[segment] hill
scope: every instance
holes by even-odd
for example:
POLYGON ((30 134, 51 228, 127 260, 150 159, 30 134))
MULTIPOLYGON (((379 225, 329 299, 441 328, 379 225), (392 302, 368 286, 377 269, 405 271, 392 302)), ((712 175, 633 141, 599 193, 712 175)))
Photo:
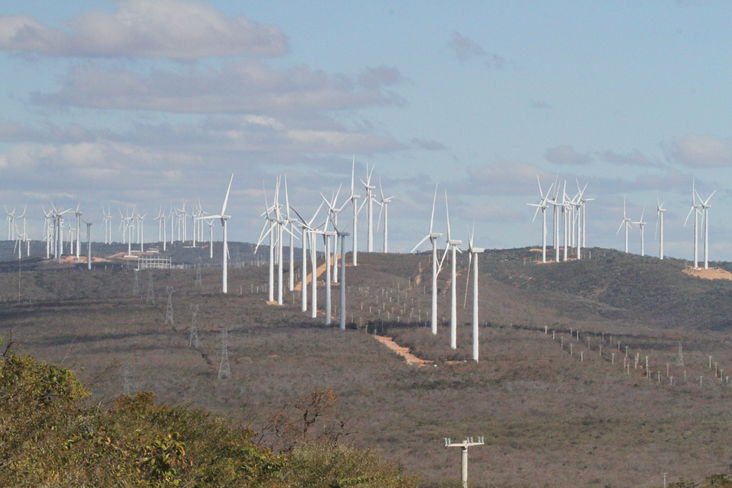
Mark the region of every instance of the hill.
MULTIPOLYGON (((533 264, 529 249, 491 250, 481 256, 481 363, 470 362, 470 302, 463 308, 465 257, 460 256, 458 350, 450 350, 445 322, 434 337, 428 327, 430 268, 429 255, 361 254, 358 268, 348 267, 349 330, 344 333, 299 311, 300 293, 286 292, 285 307, 266 305, 266 266, 244 265, 230 269, 230 296, 218 295, 220 268, 204 267, 199 288, 193 269, 147 272, 138 275, 138 295, 133 295, 135 272, 125 269, 33 269, 22 274, 19 301, 17 273, 0 273, 0 333, 13 341, 16 349, 69 368, 94 390, 96 399, 109 403, 122 392, 153 391, 166 404, 201 407, 244 423, 262 434, 262 444, 280 450, 277 418, 281 412, 292 412, 299 398, 316 389, 334 390, 340 400, 329 425, 357 447, 372 447, 385 457, 402 463, 431 487, 458 477, 459 455, 444 449, 441 438, 484 434, 487 446, 470 450, 472 486, 534 486, 538 478, 547 486, 660 486, 664 471, 671 481, 726 471, 732 457, 729 403, 732 387, 725 379, 732 364, 725 332, 729 308, 724 299, 730 283, 697 279, 682 272, 685 263, 622 255, 608 250, 592 249, 592 259, 558 264, 533 264), (371 337, 374 332, 386 335, 432 365, 413 367, 371 337), (231 378, 219 380, 223 328, 227 329, 231 378), (167 287, 173 287, 174 324, 165 325, 167 287), (191 347, 189 340, 196 306, 200 347, 191 347), (650 379, 644 368, 648 355, 650 379)), ((444 270, 439 279, 439 313, 449 317, 449 276, 444 270)))

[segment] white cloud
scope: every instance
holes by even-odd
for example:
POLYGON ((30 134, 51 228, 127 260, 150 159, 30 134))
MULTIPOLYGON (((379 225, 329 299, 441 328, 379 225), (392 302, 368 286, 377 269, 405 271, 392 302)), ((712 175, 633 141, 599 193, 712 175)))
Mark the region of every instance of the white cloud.
POLYGON ((704 135, 692 134, 687 136, 675 137, 670 142, 663 145, 664 151, 669 159, 675 162, 689 166, 696 167, 709 167, 732 166, 732 140, 725 138, 718 138, 704 135))
POLYGON ((457 31, 453 31, 449 45, 456 57, 460 61, 466 61, 475 59, 482 60, 488 67, 502 68, 505 64, 505 58, 497 54, 486 51, 481 45, 472 39, 457 31))
POLYGON ((334 75, 302 66, 286 69, 276 69, 259 62, 244 61, 228 63, 219 69, 211 70, 191 67, 183 71, 155 71, 146 75, 126 70, 102 70, 87 66, 75 67, 66 75, 58 92, 50 94, 34 94, 33 99, 38 103, 65 106, 76 106, 106 109, 147 110, 172 112, 225 113, 257 112, 262 113, 291 113, 350 109, 366 106, 402 103, 402 99, 386 88, 400 80, 399 70, 384 67, 368 69, 355 79, 340 75, 334 75))
POLYGON ((252 55, 271 56, 284 54, 288 49, 285 35, 277 27, 258 24, 244 17, 229 18, 209 5, 193 0, 119 0, 117 11, 110 13, 99 11, 86 13, 69 21, 69 29, 64 30, 42 25, 34 19, 26 16, 0 16, 0 49, 24 53, 54 56, 123 56, 191 60, 210 57, 252 55))
POLYGON ((548 148, 545 152, 545 159, 553 164, 562 165, 583 165, 591 163, 594 159, 590 155, 577 152, 571 145, 561 145, 556 147, 548 148))

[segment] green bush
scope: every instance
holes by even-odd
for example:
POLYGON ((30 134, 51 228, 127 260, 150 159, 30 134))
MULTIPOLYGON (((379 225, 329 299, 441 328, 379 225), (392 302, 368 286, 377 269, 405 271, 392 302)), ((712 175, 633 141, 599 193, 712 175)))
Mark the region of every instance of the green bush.
POLYGON ((233 426, 200 410, 156 404, 152 393, 140 393, 133 397, 120 396, 110 408, 85 404, 84 400, 89 394, 70 371, 39 362, 28 356, 9 355, 0 361, 0 486, 109 487, 113 486, 146 488, 185 487, 326 487, 396 488, 416 486, 412 479, 403 475, 397 466, 381 463, 374 454, 335 445, 303 444, 283 456, 253 442, 253 431, 233 426))

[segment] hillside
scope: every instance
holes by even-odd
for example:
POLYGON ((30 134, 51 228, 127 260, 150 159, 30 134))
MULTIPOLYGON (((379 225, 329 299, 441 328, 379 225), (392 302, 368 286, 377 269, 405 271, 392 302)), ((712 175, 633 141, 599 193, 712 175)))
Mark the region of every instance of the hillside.
MULTIPOLYGON (((300 294, 285 292, 285 307, 266 305, 266 267, 247 265, 230 269, 230 296, 219 296, 220 268, 205 267, 201 287, 196 285, 194 269, 145 272, 138 277, 138 294, 133 296, 134 272, 124 269, 95 270, 31 268, 20 276, 20 301, 17 272, 0 273, 0 334, 13 342, 14 348, 71 369, 95 392, 95 398, 108 403, 122 392, 153 391, 163 403, 200 407, 243 423, 262 434, 262 444, 280 450, 276 419, 281 412, 291 412, 300 397, 319 388, 333 390, 340 400, 328 424, 340 438, 402 464, 431 488, 458 476, 458 454, 443 448, 442 437, 486 436, 486 446, 470 450, 472 486, 533 486, 540 477, 546 486, 660 486, 662 472, 669 472, 669 480, 696 479, 728 469, 732 387, 714 371, 732 370, 732 358, 724 335, 728 282, 697 279, 682 273, 683 263, 628 256, 594 248, 588 261, 541 265, 532 263, 527 249, 486 252, 481 258, 481 363, 470 362, 470 299, 463 309, 465 256, 460 256, 458 350, 448 348, 448 328, 443 324, 435 338, 426 326, 429 310, 429 255, 361 254, 358 268, 348 267, 349 331, 341 332, 299 311, 300 294), (370 336, 373 332, 388 335, 434 365, 412 367, 370 336), (221 328, 227 328, 231 378, 218 379, 222 342, 221 328), (174 324, 165 325, 167 286, 173 286, 174 324), (197 307, 199 348, 189 346, 193 307, 197 307), (623 370, 625 345, 630 359, 639 354, 641 366, 623 370), (653 381, 645 377, 644 360, 648 355, 653 381), (678 363, 678 343, 683 345, 684 365, 678 363), (716 368, 707 367, 710 354, 716 368), (683 297, 689 304, 673 304, 683 297)), ((439 314, 449 317, 449 276, 444 270, 440 277, 439 314)), ((319 289, 319 306, 323 305, 323 288, 319 289)))

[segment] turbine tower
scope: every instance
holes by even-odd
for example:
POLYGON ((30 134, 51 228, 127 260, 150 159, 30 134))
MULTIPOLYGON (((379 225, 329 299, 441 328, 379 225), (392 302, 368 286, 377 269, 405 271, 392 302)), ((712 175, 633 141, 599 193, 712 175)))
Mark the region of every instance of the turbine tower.
POLYGON ((664 214, 666 209, 663 207, 664 203, 660 201, 660 196, 657 196, 657 217, 656 230, 658 233, 658 249, 659 259, 664 260, 664 214))
POLYGON ((697 194, 695 188, 695 182, 696 181, 692 180, 692 201, 691 206, 684 223, 684 227, 688 222, 688 220, 693 211, 694 214, 694 226, 693 233, 694 231, 693 258, 693 266, 696 270, 698 267, 698 238, 700 206, 697 202, 697 194))
POLYGON ((372 173, 374 169, 373 167, 369 170, 367 164, 367 176, 366 181, 362 180, 361 181, 366 191, 366 198, 362 204, 362 207, 365 203, 367 206, 367 252, 373 252, 373 206, 375 186, 371 184, 372 173))
POLYGON ((701 198, 697 192, 696 195, 699 201, 699 205, 702 215, 703 220, 704 238, 704 269, 708 269, 709 241, 709 209, 712 207, 709 203, 712 198, 716 192, 716 189, 705 199, 701 198))
POLYGON ((625 243, 624 252, 627 253, 629 252, 629 229, 632 223, 630 218, 627 216, 626 209, 626 201, 624 197, 623 202, 623 218, 617 231, 616 234, 620 232, 621 229, 625 228, 625 243))
POLYGON ((478 258, 480 253, 484 252, 484 248, 478 248, 474 246, 474 226, 470 233, 468 249, 469 255, 468 271, 466 281, 464 307, 467 300, 467 294, 470 280, 471 266, 472 265, 473 280, 472 289, 473 293, 472 314, 472 357, 475 362, 479 362, 479 288, 478 269, 479 271, 478 258))
POLYGON ((383 212, 384 221, 383 242, 383 252, 388 254, 388 220, 389 212, 388 214, 389 205, 394 197, 392 196, 386 197, 384 196, 383 187, 380 179, 379 183, 379 187, 381 200, 376 202, 380 205, 379 219, 378 217, 377 231, 381 221, 381 217, 383 212))
POLYGON ((547 233, 546 210, 548 205, 549 196, 553 186, 550 186, 545 195, 542 189, 539 176, 537 174, 537 181, 539 192, 539 204, 529 203, 526 205, 536 207, 532 221, 534 222, 539 211, 541 211, 542 217, 542 262, 546 264, 546 255, 547 233))
POLYGON ((430 241, 432 248, 432 280, 431 303, 431 330, 433 335, 437 335, 437 277, 441 268, 438 270, 437 247, 437 241, 443 234, 433 232, 433 227, 437 188, 436 184, 434 194, 429 228, 429 232, 417 243, 411 251, 412 253, 416 251, 422 243, 428 240, 430 241))
POLYGON ((199 218, 203 220, 220 220, 222 227, 223 234, 222 253, 222 294, 228 294, 228 257, 229 253, 228 248, 228 243, 227 226, 230 216, 226 214, 227 206, 234 175, 232 172, 225 196, 220 214, 200 217, 199 218))
POLYGON ((459 240, 451 239, 451 229, 449 217, 449 211, 447 195, 445 191, 446 218, 447 222, 447 233, 446 248, 443 255, 440 268, 449 250, 451 253, 451 308, 450 331, 450 346, 453 350, 457 348, 456 338, 457 334, 457 309, 456 286, 457 277, 456 272, 456 253, 461 252, 459 248, 463 241, 459 240))
POLYGON ((352 205, 353 216, 352 221, 353 228, 352 235, 353 233, 352 246, 352 262, 353 266, 358 266, 358 215, 360 211, 358 200, 361 196, 355 193, 355 153, 353 156, 351 182, 351 192, 345 204, 350 201, 352 205))
POLYGON ((639 221, 632 223, 638 225, 640 232, 640 255, 645 257, 645 242, 644 233, 645 227, 647 223, 644 219, 644 210, 643 208, 639 221))

